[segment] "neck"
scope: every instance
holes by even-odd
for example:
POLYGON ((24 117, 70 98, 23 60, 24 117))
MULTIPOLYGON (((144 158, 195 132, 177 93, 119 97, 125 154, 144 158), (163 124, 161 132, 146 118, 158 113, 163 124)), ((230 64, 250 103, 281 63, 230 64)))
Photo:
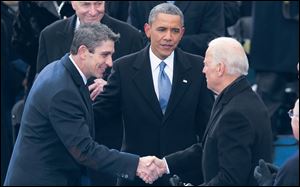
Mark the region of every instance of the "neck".
POLYGON ((83 61, 82 61, 78 55, 71 55, 71 56, 73 60, 76 65, 88 80, 91 76, 87 73, 89 72, 87 71, 83 61))
POLYGON ((221 85, 220 83, 220 87, 217 92, 219 92, 216 94, 219 94, 225 89, 233 82, 239 77, 236 76, 228 75, 227 74, 221 82, 220 80, 221 85))

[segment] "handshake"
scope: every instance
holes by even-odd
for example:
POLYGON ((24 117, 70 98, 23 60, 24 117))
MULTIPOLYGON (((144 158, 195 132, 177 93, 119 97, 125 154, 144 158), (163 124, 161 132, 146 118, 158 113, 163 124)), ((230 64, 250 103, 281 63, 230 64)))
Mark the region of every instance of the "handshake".
POLYGON ((137 167, 136 175, 140 177, 145 183, 151 184, 160 177, 164 174, 167 173, 167 166, 164 160, 158 158, 154 156, 148 156, 144 157, 141 157, 139 160, 138 169, 137 167))

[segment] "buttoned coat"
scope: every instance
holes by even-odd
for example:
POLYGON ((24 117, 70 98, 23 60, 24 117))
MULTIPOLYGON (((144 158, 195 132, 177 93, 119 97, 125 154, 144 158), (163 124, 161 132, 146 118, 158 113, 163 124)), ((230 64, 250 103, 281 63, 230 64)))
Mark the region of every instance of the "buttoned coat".
MULTIPOLYGON (((202 138, 209 116, 213 101, 212 93, 207 88, 205 78, 202 72, 203 66, 203 58, 199 56, 186 53, 177 47, 174 54, 174 63, 172 89, 167 108, 164 116, 154 89, 149 54, 149 46, 148 46, 139 52, 121 58, 114 63, 111 75, 108 80, 108 84, 104 87, 104 91, 98 97, 94 105, 94 109, 96 124, 104 119, 109 119, 121 115, 124 123, 124 136, 122 150, 141 155, 154 155, 160 158, 166 155, 188 147, 195 143, 202 138)), ((184 176, 192 180, 201 180, 199 169, 189 173, 183 173, 184 176)), ((133 185, 133 183, 125 183, 128 185, 133 185)), ((156 184, 164 184, 157 182, 156 184)))

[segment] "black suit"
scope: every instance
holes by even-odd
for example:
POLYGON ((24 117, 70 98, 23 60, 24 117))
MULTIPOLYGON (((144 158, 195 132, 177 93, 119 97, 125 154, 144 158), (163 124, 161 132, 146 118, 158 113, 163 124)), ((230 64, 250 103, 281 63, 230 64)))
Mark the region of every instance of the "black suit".
POLYGON ((36 185, 40 186, 45 185, 79 185, 81 176, 84 166, 126 178, 134 178, 138 162, 138 156, 125 153, 120 153, 115 150, 110 150, 106 147, 97 143, 93 140, 94 128, 94 123, 92 107, 87 87, 84 84, 81 76, 66 54, 60 61, 57 61, 46 67, 39 75, 30 92, 26 102, 19 134, 17 139, 9 166, 5 182, 5 185, 36 185))
MULTIPOLYGON (((70 50, 71 45, 74 35, 75 26, 77 17, 75 15, 66 19, 57 21, 52 24, 48 26, 41 32, 39 44, 39 49, 37 61, 37 70, 38 74, 47 64, 59 59, 66 53, 70 50)), ((115 19, 105 14, 100 22, 106 25, 116 33, 120 33, 120 37, 119 41, 115 43, 115 52, 113 55, 113 60, 123 56, 137 51, 143 48, 143 40, 141 35, 135 28, 124 22, 115 19)))
POLYGON ((176 173, 186 169, 196 167, 192 164, 201 158, 205 185, 217 185, 215 186, 237 185, 241 186, 246 185, 257 185, 256 181, 253 176, 253 171, 258 162, 262 158, 271 162, 272 148, 272 140, 269 116, 265 106, 255 93, 251 89, 250 85, 243 75, 235 81, 224 90, 218 97, 215 102, 209 122, 203 138, 202 149, 201 144, 197 144, 184 151, 175 153, 166 157, 170 171, 176 173))
MULTIPOLYGON (((213 98, 211 93, 207 88, 202 70, 203 66, 203 58, 199 56, 188 54, 179 49, 175 49, 172 90, 168 106, 164 116, 162 112, 154 89, 149 56, 149 46, 137 53, 129 55, 119 59, 114 63, 112 73, 108 80, 108 84, 104 87, 104 91, 98 97, 94 105, 94 110, 96 122, 104 119, 108 119, 122 114, 124 122, 124 137, 122 150, 142 155, 154 155, 160 158, 171 153, 185 148, 197 142, 197 136, 201 138, 208 120, 211 107, 213 102, 213 98)), ((198 173, 182 173, 187 179, 197 181, 201 180, 198 169, 198 173)), ((140 184, 146 184, 137 182, 127 185, 140 184)), ((167 184, 160 181, 154 184, 167 184)))
MULTIPOLYGON (((223 2, 195 1, 175 1, 175 5, 181 10, 184 16, 184 22, 185 30, 184 35, 179 45, 180 48, 187 52, 199 55, 204 56, 206 50, 209 42, 216 37, 223 36, 225 31, 224 15, 223 8, 223 2)), ((148 22, 148 19, 151 9, 157 5, 166 2, 164 1, 131 1, 131 11, 130 13, 132 25, 139 29, 139 30, 144 31, 144 24, 148 22)))

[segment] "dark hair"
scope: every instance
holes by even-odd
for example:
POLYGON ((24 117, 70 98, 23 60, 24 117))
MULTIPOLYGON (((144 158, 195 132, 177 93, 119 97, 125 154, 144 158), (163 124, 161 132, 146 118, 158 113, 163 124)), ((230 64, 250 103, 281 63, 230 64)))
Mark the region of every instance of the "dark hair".
POLYGON ((158 14, 161 13, 173 15, 177 15, 181 17, 180 18, 182 26, 184 26, 184 16, 181 10, 176 6, 170 3, 163 3, 154 7, 150 12, 148 20, 148 24, 152 24, 158 14))
POLYGON ((110 40, 115 42, 119 39, 120 35, 115 33, 105 25, 100 23, 88 23, 86 24, 81 24, 79 28, 75 31, 74 37, 71 46, 70 51, 73 55, 78 53, 78 48, 82 45, 86 46, 89 51, 89 52, 93 53, 94 52, 96 47, 100 46, 102 41, 106 41, 110 40))

